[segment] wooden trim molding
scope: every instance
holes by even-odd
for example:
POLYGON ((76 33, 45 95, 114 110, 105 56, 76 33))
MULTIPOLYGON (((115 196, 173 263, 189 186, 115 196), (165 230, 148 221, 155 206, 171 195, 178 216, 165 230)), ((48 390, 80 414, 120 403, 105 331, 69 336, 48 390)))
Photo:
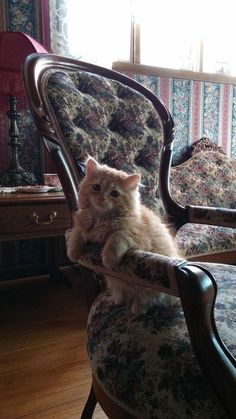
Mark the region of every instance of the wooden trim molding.
POLYGON ((47 50, 49 52, 51 52, 51 44, 50 23, 50 7, 49 0, 42 0, 39 2, 38 9, 38 22, 39 34, 41 41, 43 45, 47 50))
POLYGON ((7 2, 6 0, 2 0, 1 2, 0 0, 0 31, 7 31, 7 25, 8 27, 7 21, 8 23, 7 14, 7 2))
POLYGON ((135 63, 117 61, 112 63, 112 69, 117 71, 143 75, 149 76, 153 76, 171 78, 179 78, 183 79, 209 82, 236 85, 236 77, 232 77, 227 75, 211 73, 197 72, 186 70, 181 70, 165 68, 158 67, 135 63))

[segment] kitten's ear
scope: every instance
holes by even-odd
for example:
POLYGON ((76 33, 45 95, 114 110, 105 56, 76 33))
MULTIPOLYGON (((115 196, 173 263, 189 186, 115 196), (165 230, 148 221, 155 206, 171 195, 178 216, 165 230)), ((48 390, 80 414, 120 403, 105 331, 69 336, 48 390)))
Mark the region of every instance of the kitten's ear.
POLYGON ((125 185, 127 189, 132 190, 136 189, 138 186, 141 180, 141 175, 139 174, 131 174, 133 175, 129 175, 125 180, 125 185))
POLYGON ((99 165, 96 161, 96 160, 91 157, 89 157, 86 162, 86 173, 89 175, 91 175, 97 172, 98 170, 99 165))

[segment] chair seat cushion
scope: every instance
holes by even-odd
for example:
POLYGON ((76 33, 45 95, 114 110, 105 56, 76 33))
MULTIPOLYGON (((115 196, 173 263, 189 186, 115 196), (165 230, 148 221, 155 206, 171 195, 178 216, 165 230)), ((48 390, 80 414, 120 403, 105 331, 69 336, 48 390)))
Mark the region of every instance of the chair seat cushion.
MULTIPOLYGON (((180 302, 167 308, 162 305, 156 306, 144 314, 136 316, 129 311, 125 306, 115 305, 108 291, 103 291, 99 295, 92 306, 88 321, 88 350, 93 374, 104 392, 112 399, 122 407, 138 418, 147 419, 158 418, 167 419, 202 418, 214 419, 226 417, 222 408, 213 393, 204 376, 193 353, 180 302)), ((217 327, 223 340, 235 357, 236 353, 236 267, 225 265, 200 263, 213 273, 219 287, 215 310, 217 327)))
POLYGON ((213 253, 219 253, 230 252, 235 251, 235 263, 236 261, 236 229, 224 227, 215 226, 200 224, 184 224, 178 231, 175 237, 178 246, 183 256, 187 258, 193 256, 209 255, 213 253))

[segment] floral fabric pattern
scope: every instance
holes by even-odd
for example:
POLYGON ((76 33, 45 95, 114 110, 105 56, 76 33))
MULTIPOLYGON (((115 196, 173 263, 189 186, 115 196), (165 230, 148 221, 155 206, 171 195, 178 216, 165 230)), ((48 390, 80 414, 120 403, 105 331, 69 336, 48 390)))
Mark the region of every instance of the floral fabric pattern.
POLYGON ((236 159, 236 87, 235 85, 231 88, 233 89, 232 100, 232 126, 231 131, 232 129, 231 136, 231 144, 232 154, 232 158, 236 159))
MULTIPOLYGON (((96 243, 89 243, 86 248, 84 255, 80 257, 79 262, 84 266, 86 266, 98 273, 106 274, 117 277, 121 280, 128 280, 138 285, 147 287, 147 283, 150 288, 165 292, 175 296, 179 296, 175 275, 175 267, 187 263, 184 259, 165 256, 148 252, 131 250, 126 253, 122 260, 122 263, 117 267, 112 270, 112 275, 110 270, 105 268, 102 264, 101 254, 102 244, 96 243)), ((67 231, 66 235, 67 239, 71 231, 67 231)))
POLYGON ((176 121, 175 126, 175 136, 174 145, 175 149, 174 158, 175 161, 180 161, 186 153, 188 148, 188 144, 183 145, 183 138, 189 138, 190 133, 189 132, 190 128, 189 119, 190 102, 191 98, 190 93, 191 92, 190 87, 191 82, 189 80, 173 79, 172 82, 172 112, 173 120, 176 121), (180 152, 182 155, 181 157, 180 152))
POLYGON ((174 165, 180 164, 188 158, 189 150, 190 146, 203 136, 206 136, 213 140, 218 146, 222 146, 227 155, 236 160, 236 86, 210 82, 194 80, 180 80, 176 78, 155 76, 152 75, 146 76, 128 73, 132 77, 151 89, 163 102, 166 105, 173 117, 176 129, 175 134, 173 159, 174 165))
MULTIPOLYGON (((171 169, 170 184, 170 189, 173 199, 183 206, 190 205, 227 208, 236 209, 236 161, 230 159, 219 151, 207 150, 195 154, 187 161, 171 169)), ((225 227, 212 226, 201 224, 186 224, 179 229, 176 236, 177 243, 184 256, 187 257, 199 254, 206 254, 228 250, 236 249, 236 229, 225 227)))
POLYGON ((162 213, 164 212, 159 195, 159 169, 160 155, 163 139, 163 133, 162 124, 158 115, 149 101, 142 95, 130 88, 115 81, 81 71, 75 74, 53 73, 48 81, 48 94, 55 114, 68 147, 76 163, 84 161, 88 154, 92 156, 102 163, 105 163, 128 172, 138 171, 142 176, 142 182, 144 186, 141 190, 142 198, 144 203, 162 213))
MULTIPOLYGON (((182 309, 178 301, 174 306, 168 307, 161 305, 152 308, 146 313, 135 316, 124 306, 114 304, 108 291, 101 293, 95 301, 90 312, 88 324, 88 350, 93 373, 102 388, 109 396, 130 413, 141 419, 152 419, 156 418, 169 419, 204 418, 215 419, 226 418, 224 411, 214 396, 196 360, 190 343, 182 309)), ((230 350, 236 356, 236 267, 210 264, 200 264, 212 272, 219 288, 215 309, 216 324, 223 340, 230 350)))
POLYGON ((38 15, 37 3, 35 0, 31 1, 14 0, 10 0, 6 3, 8 3, 8 20, 9 30, 16 31, 21 31, 26 33, 30 35, 35 38, 39 35, 40 29, 37 25, 37 13, 38 15))
POLYGON ((224 227, 213 226, 201 224, 184 224, 178 231, 175 237, 178 247, 186 258, 192 256, 200 255, 209 254, 216 252, 221 252, 230 251, 234 250, 236 253, 236 229, 224 227))
POLYGON ((212 150, 217 151, 225 155, 226 154, 221 146, 219 146, 214 142, 210 140, 210 139, 206 137, 202 137, 202 138, 195 142, 190 148, 190 155, 193 156, 193 155, 202 151, 208 151, 212 150))
POLYGON ((218 135, 219 125, 218 126, 220 107, 219 108, 220 98, 220 84, 218 83, 204 82, 204 92, 203 90, 204 97, 204 107, 203 118, 204 134, 208 137, 213 138, 217 138, 218 135))
POLYGON ((217 329, 221 338, 233 356, 236 357, 236 266, 231 266, 223 264, 196 263, 197 266, 201 266, 207 269, 211 272, 215 279, 217 284, 217 296, 215 304, 215 320, 217 329))
POLYGON ((192 205, 231 208, 236 208, 236 161, 230 159, 226 156, 216 151, 205 151, 196 154, 191 158, 180 165, 176 166, 171 169, 170 184, 170 188, 172 196, 176 201, 182 205, 192 205))
MULTIPOLYGON (((132 89, 122 85, 115 81, 81 71, 76 73, 62 73, 57 71, 50 74, 47 89, 53 112, 58 122, 63 136, 80 173, 81 165, 89 153, 101 162, 129 172, 138 171, 142 176, 142 185, 141 192, 143 203, 164 217, 165 213, 160 199, 159 186, 159 170, 160 154, 163 138, 163 130, 161 121, 148 100, 132 89)), ((231 160, 225 155, 213 150, 198 153, 186 162, 171 169, 170 188, 174 199, 182 205, 203 205, 236 208, 236 162, 231 160)), ((177 241, 184 256, 228 249, 235 247, 236 235, 232 230, 224 230, 206 226, 200 228, 200 237, 193 236, 194 226, 190 226, 190 233, 187 226, 178 232, 177 241), (212 233, 212 240, 209 240, 209 233, 212 233)), ((184 99, 182 107, 187 106, 184 99)))

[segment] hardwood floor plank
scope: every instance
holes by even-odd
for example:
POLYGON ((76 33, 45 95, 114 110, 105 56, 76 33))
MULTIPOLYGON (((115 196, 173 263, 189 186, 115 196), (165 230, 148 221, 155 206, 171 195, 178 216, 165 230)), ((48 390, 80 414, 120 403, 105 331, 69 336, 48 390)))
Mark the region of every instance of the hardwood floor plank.
MULTIPOLYGON (((38 412, 37 413, 37 419, 79 419, 83 408, 86 401, 86 399, 80 399, 82 400, 77 400, 71 403, 68 403, 62 404, 51 409, 46 410, 38 412)), ((93 419, 106 419, 107 417, 104 413, 99 405, 97 405, 93 417, 93 419)), ((21 419, 36 419, 35 414, 31 415, 21 416, 21 419)))
MULTIPOLYGON (((1 283, 0 292, 0 392, 0 419, 18 419, 22 418, 35 419, 41 418, 72 419, 79 418, 89 393, 91 382, 91 373, 87 357, 86 344, 86 328, 87 316, 84 297, 82 290, 79 286, 75 289, 70 288, 64 281, 52 281, 47 278, 39 281, 35 279, 21 283, 16 281, 14 285, 4 287, 1 283)), ((98 405, 93 419, 104 419, 107 417, 98 405)))

